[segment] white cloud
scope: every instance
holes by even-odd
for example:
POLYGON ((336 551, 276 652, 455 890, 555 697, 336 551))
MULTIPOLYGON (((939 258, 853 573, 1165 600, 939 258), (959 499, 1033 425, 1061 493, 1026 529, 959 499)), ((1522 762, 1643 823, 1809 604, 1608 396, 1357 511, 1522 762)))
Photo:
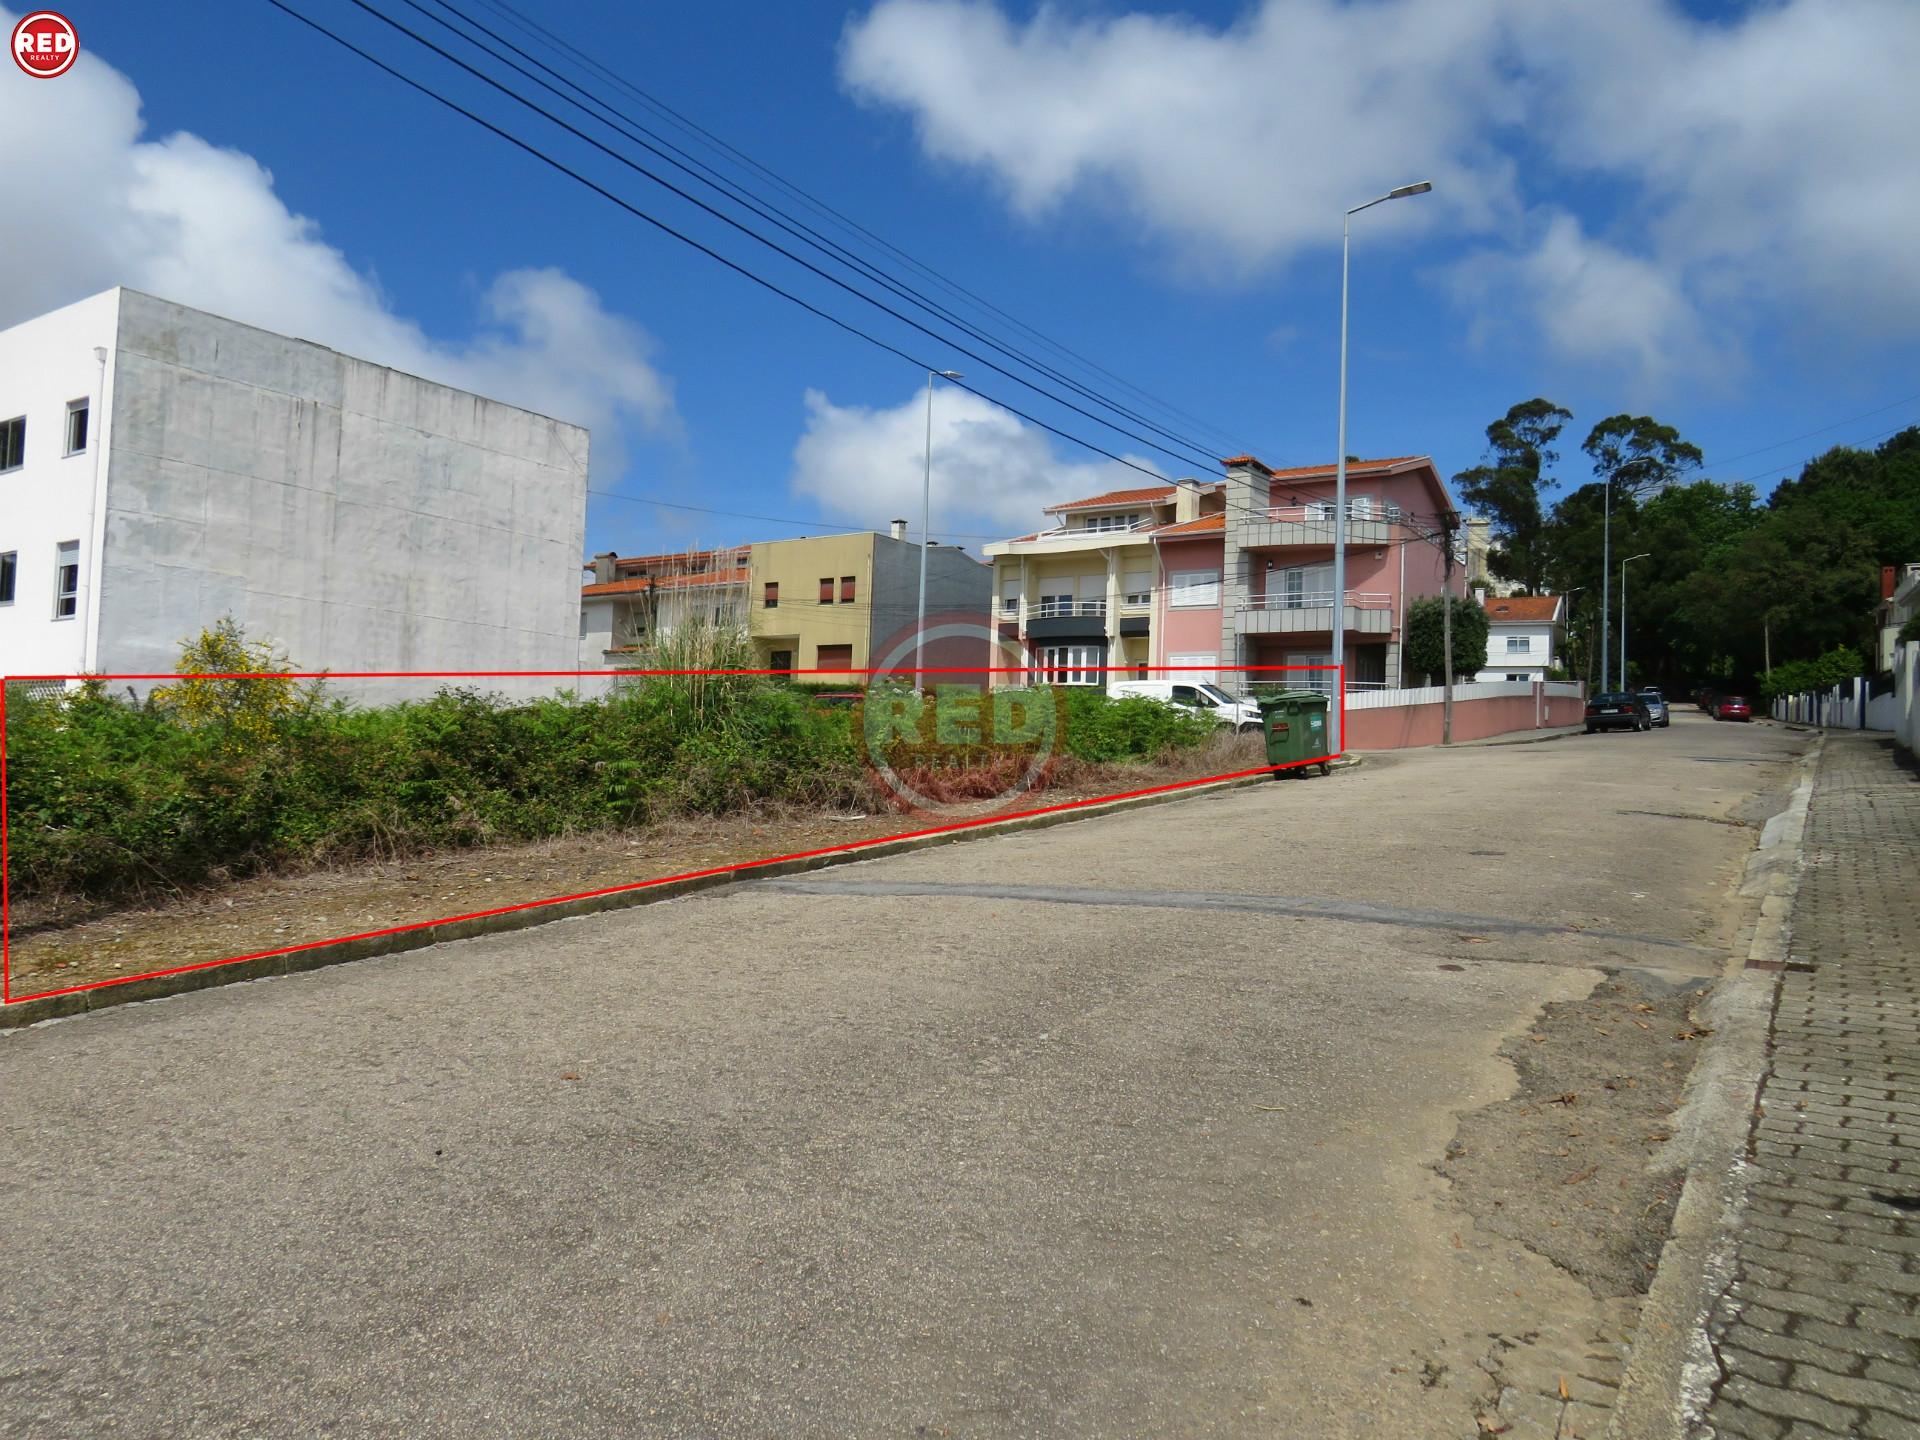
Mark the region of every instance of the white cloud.
MULTIPOLYGON (((1056 459, 1045 434, 983 398, 947 387, 936 390, 933 411, 933 536, 1009 537, 1044 525, 1043 506, 1110 489, 1154 484, 1150 477, 1115 462, 1064 463, 1056 459)), ((926 458, 926 399, 921 390, 889 410, 835 405, 824 394, 806 391, 807 424, 794 452, 793 492, 814 500, 830 516, 864 528, 882 528, 893 517, 908 518, 911 533, 919 533, 926 458)))
POLYGON ((1427 231, 1474 250, 1457 287, 1469 295, 1503 269, 1556 352, 1654 373, 1721 366, 1744 332, 1791 319, 1898 338, 1920 320, 1920 195, 1905 154, 1920 126, 1920 7, 1909 0, 1784 0, 1738 9, 1729 20, 1695 20, 1671 0, 1374 0, 1266 0, 1224 29, 1177 16, 1088 14, 1047 5, 1018 22, 988 0, 881 0, 844 34, 840 78, 856 98, 910 115, 927 156, 988 175, 1020 214, 1037 221, 1082 204, 1123 216, 1188 261, 1242 272, 1337 243, 1340 210, 1402 181, 1433 178, 1434 195, 1370 213, 1368 231, 1427 231))
MULTIPOLYGON (((664 437, 679 433, 671 382, 653 364, 653 343, 641 328, 606 309, 592 290, 554 269, 518 269, 501 274, 482 292, 476 335, 460 343, 436 339, 396 311, 374 282, 322 239, 317 222, 291 212, 275 192, 272 175, 250 156, 185 133, 144 139, 139 94, 128 78, 87 53, 58 81, 36 81, 11 71, 0 76, 0 132, 10 137, 10 182, 18 202, 0 208, 0 325, 10 324, 119 283, 594 427, 596 472, 621 463, 620 431, 627 425, 664 437)), ((0 10, 0 26, 10 30, 14 18, 0 10)))
MULTIPOLYGON (((1648 381, 1658 381, 1683 368, 1729 367, 1737 362, 1717 340, 1671 273, 1652 262, 1587 235, 1577 217, 1554 211, 1545 215, 1535 244, 1518 252, 1483 251, 1451 269, 1454 292, 1477 316, 1525 316, 1537 327, 1550 350, 1565 360, 1609 362, 1648 381)), ((1510 327, 1495 323, 1476 327, 1476 340, 1506 338, 1496 332, 1510 327)))
POLYGON ((1436 181, 1435 196, 1380 216, 1382 227, 1483 226, 1511 208, 1510 167, 1477 131, 1506 110, 1486 36, 1496 0, 1449 0, 1445 5, 1340 5, 1328 0, 1274 2, 1219 31, 1182 16, 1080 16, 1045 7, 1020 26, 992 5, 960 0, 884 0, 845 32, 841 57, 842 81, 858 98, 911 112, 928 155, 985 171, 1001 183, 1018 212, 1036 219, 1083 196, 1142 219, 1201 257, 1248 266, 1338 238, 1338 216, 1368 191, 1423 178, 1436 181))

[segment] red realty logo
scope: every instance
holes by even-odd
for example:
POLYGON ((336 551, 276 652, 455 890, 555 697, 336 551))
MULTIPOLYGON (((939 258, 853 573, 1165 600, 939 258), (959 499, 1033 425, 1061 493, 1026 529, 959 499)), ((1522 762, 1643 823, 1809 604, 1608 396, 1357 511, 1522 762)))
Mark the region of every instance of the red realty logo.
POLYGON ((28 14, 19 21, 12 32, 12 51, 16 63, 25 74, 35 78, 55 78, 65 73, 77 60, 79 49, 77 33, 69 20, 58 12, 41 11, 28 14))

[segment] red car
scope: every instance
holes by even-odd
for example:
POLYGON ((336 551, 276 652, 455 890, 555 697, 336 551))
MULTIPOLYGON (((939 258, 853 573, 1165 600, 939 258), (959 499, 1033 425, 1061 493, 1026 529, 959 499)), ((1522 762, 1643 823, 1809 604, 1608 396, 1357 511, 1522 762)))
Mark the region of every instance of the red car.
POLYGON ((1716 720, 1737 720, 1751 722, 1752 712, 1749 703, 1744 697, 1734 696, 1724 696, 1717 699, 1714 706, 1713 715, 1716 720))

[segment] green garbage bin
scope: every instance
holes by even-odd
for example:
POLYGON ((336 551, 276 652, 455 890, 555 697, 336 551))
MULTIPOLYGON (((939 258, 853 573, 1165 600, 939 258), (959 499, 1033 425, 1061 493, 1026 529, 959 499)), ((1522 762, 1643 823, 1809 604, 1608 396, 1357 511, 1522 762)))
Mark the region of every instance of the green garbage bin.
POLYGON ((1300 762, 1319 760, 1321 775, 1330 773, 1328 718, 1329 697, 1316 691, 1292 690, 1259 695, 1256 702, 1261 712, 1269 764, 1289 767, 1275 772, 1276 776, 1305 773, 1310 767, 1300 762))

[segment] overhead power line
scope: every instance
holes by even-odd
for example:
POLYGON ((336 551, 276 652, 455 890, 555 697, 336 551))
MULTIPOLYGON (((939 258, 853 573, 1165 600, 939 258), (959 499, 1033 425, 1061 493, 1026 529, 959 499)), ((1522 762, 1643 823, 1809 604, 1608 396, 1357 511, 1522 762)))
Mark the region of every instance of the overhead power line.
POLYGON ((1192 451, 1217 454, 1217 445, 1167 428, 1026 352, 978 328, 911 285, 902 282, 778 206, 764 202, 679 146, 583 87, 463 11, 450 0, 427 1, 489 39, 482 40, 426 9, 420 0, 401 0, 409 9, 480 50, 575 109, 610 128, 688 176, 723 195, 829 259, 845 265, 905 301, 1104 408, 1192 451), (489 44, 489 40, 507 49, 573 92, 570 96, 489 44))
MULTIPOLYGON (((923 371, 942 368, 820 307, 655 216, 519 136, 407 74, 281 0, 268 0, 269 4, 423 96, 466 119, 656 229, 841 330, 923 371)), ((1166 475, 982 391, 961 379, 948 382, 987 401, 1055 436, 1163 484, 1172 483, 1166 475)))
POLYGON ((1079 352, 1055 340, 969 288, 954 281, 746 153, 503 0, 477 0, 533 40, 541 41, 645 107, 694 142, 754 173, 851 239, 868 243, 913 270, 956 299, 1011 326, 1057 356, 1122 388, 1165 417, 1200 427, 1200 431, 1211 435, 1221 453, 1258 452, 1262 447, 1237 440, 1219 441, 1228 431, 1158 397, 1079 352))
MULTIPOLYGON (((1170 458, 1205 469, 1218 466, 1217 458, 1189 454, 1117 423, 1013 371, 987 355, 954 340, 801 255, 576 126, 364 0, 349 0, 350 4, 408 38, 460 70, 630 170, 836 288, 1041 397, 1170 458)), ((503 136, 509 134, 421 82, 414 81, 309 19, 308 23, 434 98, 503 136)), ((517 137, 510 138, 561 169, 560 163, 517 137)), ((297 15, 280 0, 270 0, 276 7, 297 15)), ((576 171, 566 171, 591 185, 576 171)))

